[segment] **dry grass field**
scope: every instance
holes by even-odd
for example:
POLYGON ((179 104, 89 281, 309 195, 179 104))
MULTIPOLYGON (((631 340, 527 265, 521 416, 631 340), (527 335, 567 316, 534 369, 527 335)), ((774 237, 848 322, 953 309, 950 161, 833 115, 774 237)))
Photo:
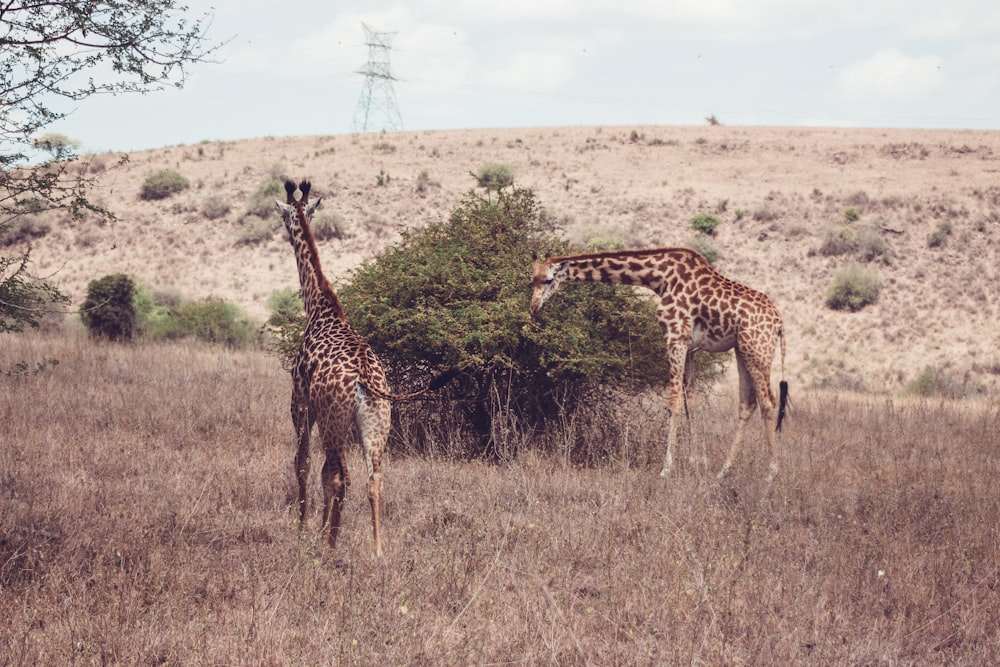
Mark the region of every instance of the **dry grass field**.
POLYGON ((486 162, 511 166, 517 185, 535 190, 555 231, 582 247, 710 244, 723 274, 769 293, 785 316, 792 411, 781 437, 781 473, 767 486, 765 440, 756 416, 732 475, 715 481, 736 421, 735 376, 692 398, 691 427, 682 424, 676 475, 662 480, 663 397, 640 396, 603 430, 619 432, 625 445, 588 467, 576 467, 551 444, 572 433, 510 434, 525 444, 503 463, 454 460, 435 448, 419 455, 405 443, 391 453, 383 495, 385 558, 374 558, 359 455, 348 459, 354 479, 336 552, 320 543, 316 514, 304 532, 296 524, 289 376, 269 353, 188 343, 113 345, 89 341, 74 315, 39 333, 0 336, 0 372, 41 362, 38 374, 0 375, 0 665, 399 665, 403 664, 758 665, 980 665, 1000 663, 1000 402, 1000 132, 709 127, 464 130, 213 142, 135 153, 121 166, 114 155, 89 156, 89 168, 100 180, 95 199, 119 215, 113 227, 56 217, 36 222, 31 268, 81 304, 89 281, 122 271, 153 291, 194 299, 219 296, 263 321, 272 292, 297 285, 294 258, 282 234, 247 214, 260 187, 276 177, 311 178, 337 235, 319 243, 324 269, 336 281, 411 230, 449 216, 486 162), (855 263, 876 276, 883 286, 877 302, 853 313, 828 309, 824 295, 838 272, 855 263), (174 169, 191 181, 188 189, 156 202, 138 198, 144 179, 160 169, 174 169), (699 213, 719 218, 718 234, 699 239, 689 223, 699 213))
MULTIPOLYGON (((267 354, 184 344, 120 346, 92 343, 69 327, 62 334, 6 336, 0 350, 0 368, 57 356, 61 362, 33 376, 1 378, 0 405, 0 663, 9 665, 646 664, 996 664, 1000 657, 1000 499, 996 445, 1000 412, 995 402, 902 399, 799 390, 783 438, 782 472, 771 486, 764 484, 764 440, 757 426, 730 478, 714 480, 733 426, 735 389, 726 385, 701 398, 680 446, 707 456, 707 466, 687 463, 668 481, 656 475, 660 443, 639 437, 634 452, 596 467, 578 470, 554 455, 525 454, 505 466, 395 455, 386 472, 385 559, 372 554, 367 502, 358 484, 350 491, 340 543, 332 554, 317 540, 317 516, 301 535, 296 526, 287 376, 267 354)), ((356 451, 348 460, 357 480, 362 466, 356 451)))

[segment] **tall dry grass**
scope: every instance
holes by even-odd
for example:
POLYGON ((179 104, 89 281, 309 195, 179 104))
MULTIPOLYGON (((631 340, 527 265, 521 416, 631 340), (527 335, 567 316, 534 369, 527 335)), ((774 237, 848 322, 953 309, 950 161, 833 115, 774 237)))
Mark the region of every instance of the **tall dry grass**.
MULTIPOLYGON (((301 536, 295 523, 288 376, 266 355, 193 346, 110 346, 65 336, 0 338, 0 369, 57 355, 61 363, 32 377, 0 377, 0 655, 4 664, 833 664, 995 664, 1000 657, 1000 491, 997 487, 999 406, 794 392, 794 412, 783 436, 783 470, 772 486, 765 486, 764 438, 756 426, 730 479, 713 480, 731 434, 735 409, 730 387, 696 403, 692 429, 681 445, 708 458, 708 466, 687 464, 670 480, 659 479, 657 462, 623 455, 595 468, 574 468, 555 455, 521 454, 507 465, 397 456, 389 466, 385 490, 385 559, 373 558, 366 499, 357 483, 350 493, 337 552, 329 553, 316 537, 317 518, 301 536)), ((349 461, 359 479, 360 456, 349 461)))

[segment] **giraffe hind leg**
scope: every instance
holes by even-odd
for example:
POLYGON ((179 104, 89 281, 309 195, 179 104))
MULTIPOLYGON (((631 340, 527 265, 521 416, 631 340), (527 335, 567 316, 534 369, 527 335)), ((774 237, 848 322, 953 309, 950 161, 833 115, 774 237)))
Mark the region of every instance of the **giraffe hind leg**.
POLYGON ((376 556, 383 556, 381 540, 381 502, 382 480, 381 458, 387 441, 390 423, 390 408, 388 402, 363 400, 359 404, 357 422, 361 437, 361 443, 368 473, 367 491, 371 510, 372 533, 376 556))
POLYGON ((322 482, 324 490, 324 508, 322 529, 327 538, 330 549, 334 548, 340 530, 342 508, 346 494, 347 482, 345 478, 345 467, 343 447, 328 448, 327 455, 322 471, 322 482))
POLYGON ((757 406, 757 398, 755 386, 747 367, 746 362, 738 351, 736 355, 739 379, 739 389, 740 401, 738 421, 735 434, 725 461, 717 476, 718 480, 724 478, 730 471, 739 453, 744 432, 751 417, 757 406))

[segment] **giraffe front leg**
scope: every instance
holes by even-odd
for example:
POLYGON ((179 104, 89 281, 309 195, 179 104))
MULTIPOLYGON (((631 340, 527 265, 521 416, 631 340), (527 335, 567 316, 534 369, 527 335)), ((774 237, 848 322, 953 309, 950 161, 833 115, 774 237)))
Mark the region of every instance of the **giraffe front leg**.
POLYGON ((671 474, 673 467, 673 451, 676 441, 677 417, 683 398, 684 367, 686 355, 686 349, 680 349, 678 353, 672 350, 670 356, 670 369, 668 407, 668 438, 663 467, 660 473, 660 477, 667 477, 671 474))
POLYGON ((293 421, 296 432, 297 449, 294 461, 294 471, 297 482, 298 492, 299 526, 300 530, 304 528, 306 522, 308 490, 308 481, 310 469, 310 425, 307 410, 300 410, 293 406, 293 421))
POLYGON ((322 471, 322 482, 324 490, 324 508, 322 530, 327 537, 329 548, 334 549, 340 528, 342 508, 346 494, 347 481, 345 479, 345 470, 342 450, 328 451, 322 471))

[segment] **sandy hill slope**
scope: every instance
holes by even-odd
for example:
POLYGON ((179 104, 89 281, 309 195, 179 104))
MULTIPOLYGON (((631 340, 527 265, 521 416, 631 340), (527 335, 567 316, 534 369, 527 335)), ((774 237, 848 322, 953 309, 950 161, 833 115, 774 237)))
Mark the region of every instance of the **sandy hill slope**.
POLYGON ((991 394, 1000 385, 1000 136, 999 132, 651 126, 430 131, 213 142, 135 153, 120 167, 113 156, 98 156, 101 184, 95 198, 120 216, 113 228, 61 220, 33 247, 34 272, 51 279, 79 304, 91 279, 122 271, 154 289, 193 298, 218 296, 239 304, 253 317, 265 318, 267 297, 276 289, 297 286, 292 252, 280 232, 248 244, 245 214, 255 190, 272 177, 311 178, 327 212, 345 233, 319 245, 325 269, 332 281, 347 276, 351 268, 398 240, 401 232, 447 216, 475 184, 470 174, 489 162, 510 165, 520 186, 533 188, 564 236, 582 245, 615 242, 631 247, 690 244, 696 236, 689 223, 695 214, 713 214, 721 221, 717 236, 706 241, 718 254, 717 267, 728 276, 769 293, 784 313, 788 334, 787 377, 797 385, 897 392, 929 368, 953 384, 991 394), (824 296, 836 273, 857 262, 877 276, 883 286, 879 302, 856 313, 831 311, 824 296), (162 201, 141 201, 137 194, 150 172, 174 168, 190 180, 192 188, 162 201), (837 253, 845 238, 860 242, 860 249, 837 253))

